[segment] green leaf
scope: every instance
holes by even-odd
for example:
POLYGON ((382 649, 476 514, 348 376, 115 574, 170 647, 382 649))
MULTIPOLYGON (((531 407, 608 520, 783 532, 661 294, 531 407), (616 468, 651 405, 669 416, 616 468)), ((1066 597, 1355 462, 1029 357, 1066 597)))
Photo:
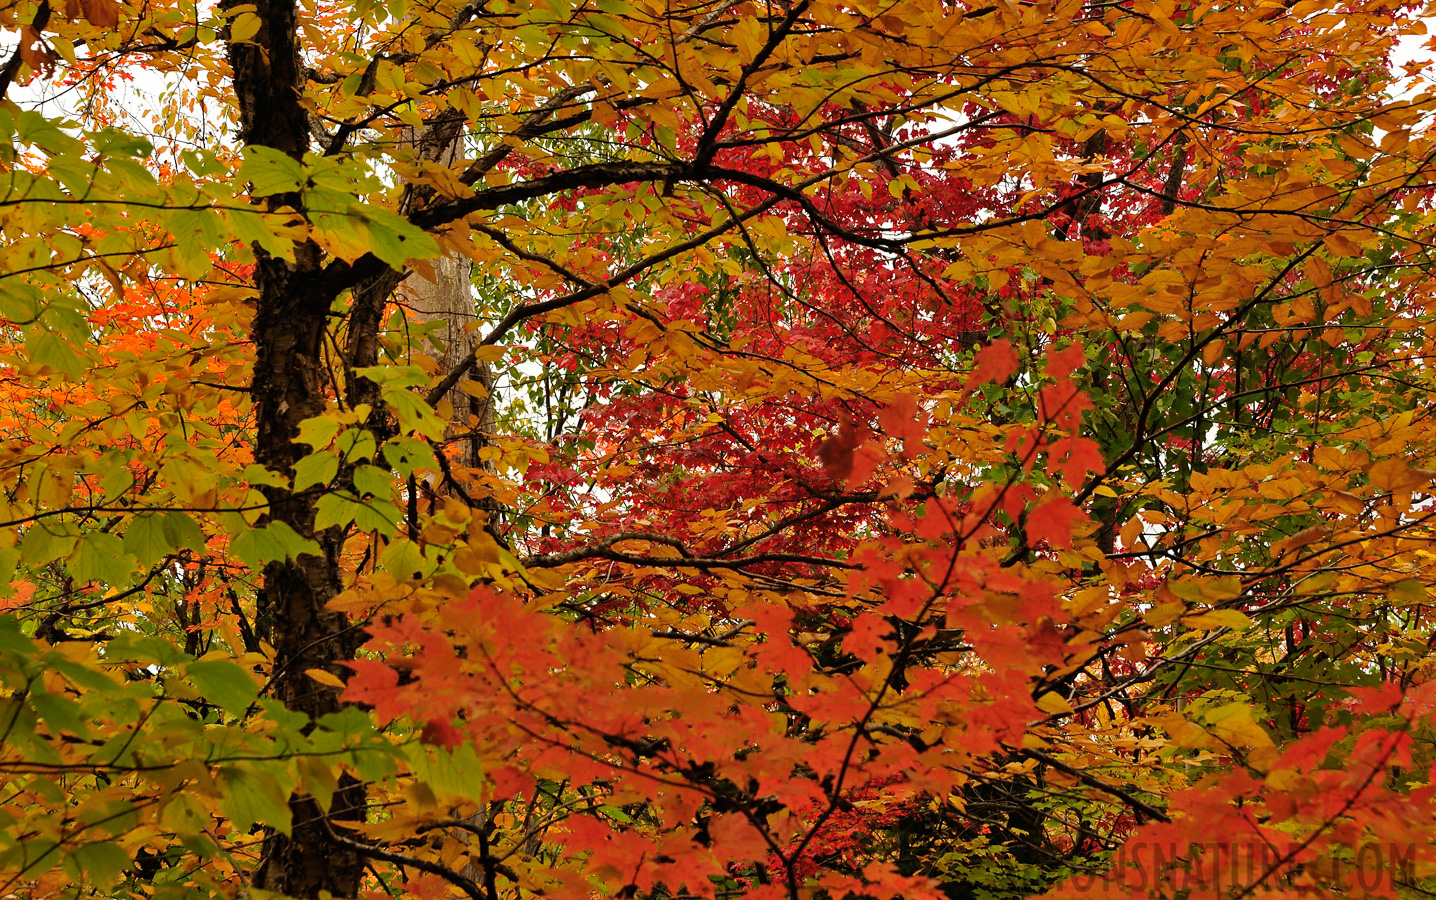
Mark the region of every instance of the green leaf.
POLYGON ((106 127, 93 132, 90 136, 91 143, 97 152, 109 158, 107 162, 116 162, 115 157, 128 157, 135 160, 146 159, 154 153, 153 144, 143 137, 118 129, 106 127))
POLYGON ((1413 605, 1424 604, 1427 599, 1427 592, 1424 586, 1418 579, 1406 579, 1389 584, 1386 589, 1386 596, 1405 605, 1413 605))
POLYGON ((149 567, 170 553, 174 546, 165 532, 164 519, 161 515, 152 513, 142 513, 132 517, 126 527, 123 538, 123 550, 137 559, 142 566, 149 567))
POLYGON ((436 258, 439 254, 439 247, 432 237, 397 214, 381 208, 368 206, 355 206, 354 211, 367 226, 372 253, 395 269, 402 269, 408 260, 436 258))
POLYGON ((188 681, 198 689, 203 697, 235 717, 242 717, 258 695, 258 687, 253 676, 238 664, 227 660, 196 661, 185 667, 184 673, 188 681))
POLYGON ((18 548, 0 546, 0 596, 8 590, 13 591, 14 587, 12 581, 16 567, 21 558, 18 548))
POLYGON ((121 630, 119 634, 105 645, 105 661, 110 664, 133 663, 144 665, 156 664, 161 666, 168 667, 192 658, 164 638, 145 635, 129 630, 121 630))
POLYGON ((427 575, 433 567, 413 542, 406 539, 399 539, 391 542, 379 556, 378 563, 381 568, 398 581, 404 581, 417 576, 427 575))
POLYGON ((163 532, 167 541, 174 547, 181 547, 200 554, 206 549, 206 538, 200 527, 190 515, 180 511, 170 511, 163 519, 163 532))
POLYGON ((229 226, 230 233, 243 245, 257 245, 272 256, 292 262, 294 258, 294 248, 293 241, 274 232, 269 225, 281 221, 275 216, 265 215, 257 210, 226 209, 222 211, 224 220, 229 226))
POLYGON ((79 714, 79 704, 75 701, 65 697, 43 692, 37 692, 30 697, 29 701, 40 720, 46 724, 57 737, 60 732, 67 732, 86 739, 90 734, 79 714))
POLYGON ((132 487, 134 483, 134 476, 121 460, 108 460, 108 467, 104 469, 100 481, 101 491, 107 500, 117 499, 132 487))
POLYGON ((106 532, 91 532, 82 536, 67 562, 70 572, 78 582, 86 583, 96 581, 114 585, 124 581, 133 570, 132 558, 125 554, 121 538, 106 532))
POLYGON ((38 318, 44 302, 40 292, 30 285, 8 280, 0 284, 0 316, 16 325, 30 324, 38 318))
POLYGON ((406 389, 386 387, 382 393, 383 399, 398 419, 400 430, 406 432, 417 431, 431 440, 438 441, 443 439, 446 423, 440 418, 423 398, 406 389))
POLYGON ((260 196, 297 192, 300 188, 305 176, 300 162, 278 150, 263 145, 250 145, 244 149, 244 161, 236 174, 238 181, 250 183, 253 195, 260 196))
POLYGON ((294 466, 295 477, 293 490, 297 492, 314 485, 328 485, 337 474, 339 465, 338 455, 330 451, 320 451, 301 458, 294 466))
POLYGON ((397 532, 397 522, 402 517, 399 510, 390 500, 370 497, 360 503, 360 507, 355 516, 355 524, 362 531, 368 532, 377 531, 385 537, 392 538, 397 532))
POLYGON ((291 829, 291 815, 288 803, 288 793, 273 774, 245 761, 219 769, 219 779, 224 789, 221 799, 222 810, 239 833, 250 832, 256 824, 268 825, 287 835, 291 829))
POLYGON ((233 535, 230 545, 230 552, 250 567, 258 569, 271 562, 295 558, 302 554, 320 555, 322 551, 315 541, 304 538, 283 522, 272 521, 263 526, 246 528, 233 535))
POLYGON ((71 852, 70 858, 79 868, 86 880, 97 887, 107 890, 116 884, 124 872, 132 866, 133 862, 130 857, 119 845, 109 841, 86 844, 71 852))
POLYGON ((30 526, 26 531, 21 541, 21 553, 26 562, 32 566, 40 566, 69 555, 74 547, 77 537, 76 531, 72 525, 51 520, 42 520, 30 526))
POLYGON ((81 155, 85 149, 84 145, 78 140, 62 131, 54 122, 37 112, 28 110, 20 113, 17 122, 17 130, 20 141, 30 144, 54 156, 81 155))
POLYGON ((87 366, 85 358, 72 347, 69 342, 58 336, 46 328, 37 326, 30 329, 25 340, 26 352, 31 361, 77 379, 83 375, 87 366))
POLYGON ((313 797, 321 810, 327 812, 331 806, 333 796, 338 787, 338 779, 333 769, 326 760, 317 756, 301 756, 297 761, 301 790, 313 797))
POLYGON ((400 387, 407 388, 426 386, 430 380, 430 376, 419 366, 376 365, 378 366, 362 367, 354 369, 355 374, 383 387, 392 388, 400 387))
POLYGON ((194 796, 182 794, 174 797, 163 809, 160 820, 163 827, 181 836, 193 836, 201 833, 212 824, 212 817, 202 803, 194 796))
POLYGON ((298 441, 309 445, 317 450, 327 447, 339 432, 341 424, 337 419, 330 416, 317 416, 304 420, 298 427, 298 441))
POLYGON ((243 474, 244 481, 251 486, 287 487, 287 481, 278 473, 259 464, 251 463, 245 467, 243 474))
MULTIPOLYGON (((69 659, 58 653, 50 653, 44 662, 49 668, 60 673, 77 686, 92 693, 84 698, 86 702, 95 703, 98 694, 112 695, 116 693, 121 683, 105 672, 69 659)), ((99 702, 106 702, 104 697, 99 697, 99 702)))
POLYGON ((384 458, 402 478, 408 478, 418 468, 434 469, 438 468, 432 449, 428 443, 411 437, 396 437, 385 442, 383 452, 384 458))
POLYGON ((48 838, 40 838, 21 842, 0 853, 0 870, 22 870, 28 878, 35 878, 47 872, 61 862, 63 857, 58 843, 48 838))
POLYGON ((453 794, 464 799, 481 800, 485 782, 482 776, 483 767, 471 744, 467 742, 451 750, 415 742, 406 747, 405 753, 410 763, 416 780, 426 784, 437 793, 453 794))
POLYGON ((361 494, 366 494, 384 497, 388 496, 392 487, 391 476, 389 472, 376 466, 366 465, 357 467, 354 471, 353 476, 354 484, 361 494))
POLYGON ((352 463, 362 459, 371 459, 376 451, 376 443, 373 433, 366 429, 356 428, 351 428, 340 434, 336 445, 344 461, 352 463))
POLYGON ((222 220, 216 211, 209 209, 179 211, 169 217, 168 225, 183 259, 192 266, 190 270, 196 277, 207 270, 211 252, 220 244, 222 220))
POLYGON ((315 529, 321 530, 333 527, 346 527, 354 522, 362 507, 359 501, 351 493, 341 491, 327 494, 319 498, 316 507, 315 529))

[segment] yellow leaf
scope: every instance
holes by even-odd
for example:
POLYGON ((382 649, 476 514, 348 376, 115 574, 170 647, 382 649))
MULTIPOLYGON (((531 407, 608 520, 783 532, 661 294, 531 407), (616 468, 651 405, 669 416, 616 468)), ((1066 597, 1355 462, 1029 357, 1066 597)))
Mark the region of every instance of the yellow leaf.
POLYGON ((1321 541, 1330 536, 1332 529, 1324 523, 1304 529, 1289 537, 1275 543, 1272 548, 1272 556, 1279 559, 1288 554, 1314 543, 1321 541))
POLYGON ((1385 459, 1375 463, 1368 469, 1367 474, 1373 487, 1383 491, 1409 491, 1422 486, 1429 482, 1436 473, 1427 470, 1412 468, 1400 459, 1385 459))
POLYGON ((1216 734, 1227 742, 1237 746, 1250 747, 1266 747, 1272 744, 1271 738, 1261 726, 1254 720, 1252 709, 1245 704, 1239 702, 1224 705, 1208 713, 1207 718, 1216 734))
POLYGON ((1160 603, 1146 613, 1143 618, 1147 625, 1151 627, 1160 627, 1176 620, 1182 616, 1186 609, 1186 605, 1178 600, 1160 603))
POLYGON ((305 673, 308 677, 317 682, 324 685, 341 689, 345 687, 344 682, 335 675, 329 671, 317 668, 305 669, 305 673))
POLYGON ((1353 257, 1361 255, 1361 249, 1359 245, 1344 235, 1336 233, 1325 236, 1322 241, 1334 254, 1344 257, 1353 257))
POLYGON ((235 43, 244 43, 251 42, 260 29, 262 22, 258 16, 253 13, 243 12, 236 16, 231 25, 230 34, 231 41, 235 43))
POLYGON ((1193 627, 1209 630, 1221 628, 1230 628, 1236 630, 1243 630, 1251 625, 1251 619, 1243 613, 1236 610, 1225 609, 1208 611, 1185 618, 1185 623, 1193 627))
POLYGON ((1385 591, 1387 598, 1408 605, 1424 604, 1427 599, 1427 592, 1424 585, 1418 579, 1405 579, 1388 585, 1385 591))
POLYGON ((1047 692, 1038 699, 1036 705, 1042 711, 1054 715, 1069 714, 1074 711, 1068 700, 1055 692, 1047 692))

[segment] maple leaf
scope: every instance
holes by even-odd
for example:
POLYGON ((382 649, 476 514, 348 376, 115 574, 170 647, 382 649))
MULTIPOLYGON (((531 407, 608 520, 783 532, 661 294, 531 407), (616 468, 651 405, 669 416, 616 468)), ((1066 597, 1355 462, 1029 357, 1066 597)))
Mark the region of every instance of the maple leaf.
POLYGON ((1044 543, 1059 550, 1071 548, 1074 527, 1087 519, 1086 514, 1066 497, 1050 493, 1026 511, 1025 528, 1029 543, 1033 544, 1044 543))
POLYGON ((875 660, 879 654, 883 653, 888 643, 887 638, 892 632, 891 626, 882 616, 869 612, 862 614, 855 619, 848 634, 843 638, 843 646, 846 651, 870 662, 875 660))
POLYGON ((885 453, 871 441, 872 433, 867 427, 846 419, 839 427, 838 431, 823 441, 819 448, 819 456, 825 470, 831 478, 851 489, 863 484, 872 474, 884 459, 885 453))
POLYGON ((1053 469, 1060 473, 1066 485, 1070 488, 1076 488, 1088 473, 1101 474, 1106 471, 1100 447, 1095 441, 1084 437, 1074 436, 1058 439, 1051 442, 1048 447, 1049 458, 1053 469))
POLYGON ((974 356, 974 367, 967 380, 965 389, 971 391, 979 384, 988 382, 1001 383, 1005 381, 1018 371, 1020 362, 1009 341, 1000 339, 991 342, 979 349, 974 356))
POLYGON ((441 718, 434 718, 425 723, 420 735, 420 743, 451 749, 461 745, 464 740, 463 735, 453 727, 452 723, 441 718))
POLYGON ((1045 374, 1054 379, 1063 379, 1086 364, 1084 349, 1080 342, 1074 341, 1059 349, 1051 350, 1047 355, 1044 370, 1045 374))
POLYGON ((903 441, 902 454, 905 459, 913 459, 918 454, 927 431, 928 414, 920 406, 915 398, 903 393, 878 411, 878 421, 886 434, 903 441))

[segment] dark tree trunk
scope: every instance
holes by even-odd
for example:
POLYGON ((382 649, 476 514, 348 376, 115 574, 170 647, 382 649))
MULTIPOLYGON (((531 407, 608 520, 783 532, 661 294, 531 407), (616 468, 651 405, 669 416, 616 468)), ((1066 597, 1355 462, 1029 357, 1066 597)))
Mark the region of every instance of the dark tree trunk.
MULTIPOLYGON (((307 449, 294 443, 299 423, 326 411, 330 401, 322 359, 332 293, 321 284, 322 253, 314 243, 297 246, 294 263, 273 258, 256 249, 257 310, 253 326, 255 353, 252 394, 256 424, 255 461, 288 478, 307 449)), ((343 674, 335 663, 352 659, 363 637, 344 616, 325 607, 341 586, 339 563, 343 537, 337 530, 315 532, 315 495, 266 486, 268 521, 283 522, 303 537, 316 540, 322 552, 266 565, 258 600, 261 629, 277 651, 271 693, 290 709, 318 718, 341 707, 337 690, 320 685, 303 673, 315 667, 343 674)), ((229 44, 244 146, 265 145, 300 159, 309 146, 308 116, 299 102, 303 83, 294 0, 259 0, 255 11, 263 24, 251 43, 229 44)), ((310 797, 292 797, 293 834, 268 834, 253 879, 255 886, 301 898, 357 896, 364 861, 333 838, 330 821, 362 818, 365 798, 363 786, 351 780, 335 796, 330 816, 324 816, 310 797)), ((300 197, 285 195, 270 200, 298 208, 300 197)))
MULTIPOLYGON (((312 668, 326 669, 342 675, 334 663, 352 659, 363 635, 344 616, 325 607, 340 589, 339 561, 342 537, 334 530, 315 532, 315 495, 267 487, 270 520, 285 523, 302 536, 317 540, 323 555, 306 555, 266 566, 258 603, 264 629, 276 652, 272 694, 289 708, 316 718, 340 709, 337 690, 321 685, 303 673, 312 668)), ((256 461, 287 476, 304 449, 292 442, 299 421, 322 414, 327 406, 320 355, 325 331, 327 302, 317 311, 311 297, 286 276, 287 263, 266 260, 259 270, 260 301, 253 332, 257 351, 253 387, 257 424, 256 461)), ((291 836, 272 834, 266 837, 263 859, 254 876, 256 886, 302 898, 316 898, 325 891, 338 898, 357 895, 363 860, 332 839, 331 826, 310 798, 296 797, 291 800, 294 826, 291 836)), ((353 820, 363 818, 363 787, 351 781, 334 797, 331 820, 353 820)))

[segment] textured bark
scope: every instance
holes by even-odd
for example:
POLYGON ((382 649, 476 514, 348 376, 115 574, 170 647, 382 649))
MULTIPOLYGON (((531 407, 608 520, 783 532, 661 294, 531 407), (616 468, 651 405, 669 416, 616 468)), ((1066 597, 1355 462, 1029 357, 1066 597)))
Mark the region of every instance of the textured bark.
MULTIPOLYGON (((257 308, 252 331, 256 354, 251 388, 256 422, 255 461, 287 477, 307 449, 293 442, 300 422, 323 413, 330 404, 322 358, 332 292, 321 279, 322 254, 315 244, 297 246, 294 262, 272 258, 256 249, 257 308)), ((303 673, 315 667, 342 674, 336 663, 353 658, 362 636, 342 614, 327 610, 326 603, 340 590, 340 532, 315 530, 316 495, 267 486, 268 521, 281 522, 320 545, 321 552, 266 565, 258 598, 260 628, 277 652, 270 692, 290 709, 316 718, 340 709, 337 690, 317 684, 303 673)), ((259 0, 253 8, 263 24, 251 43, 229 44, 243 145, 265 145, 301 159, 309 144, 308 116, 299 102, 303 76, 294 0, 259 0)), ((355 897, 358 891, 364 863, 352 850, 334 839, 330 820, 354 820, 363 816, 364 790, 353 780, 342 782, 327 818, 310 797, 292 797, 293 834, 267 833, 253 878, 254 886, 300 898, 355 897)), ((297 207, 297 196, 278 196, 272 201, 297 207)))
MULTIPOLYGON (((263 633, 276 649, 272 694, 289 708, 316 718, 340 710, 338 693, 303 674, 314 667, 344 674, 335 664, 353 658, 363 636, 344 615, 325 608, 341 587, 339 560, 342 535, 333 530, 315 531, 315 494, 266 487, 270 520, 284 522, 300 535, 317 541, 323 553, 268 564, 265 569, 258 602, 263 633)), ((287 476, 306 449, 292 442, 300 421, 323 413, 329 402, 322 380, 321 353, 327 316, 306 298, 282 262, 268 261, 259 268, 260 301, 253 331, 257 354, 253 384, 257 424, 256 461, 287 476)), ((254 874, 255 886, 302 898, 318 898, 324 891, 336 897, 356 897, 364 863, 352 850, 332 839, 331 826, 310 798, 291 798, 294 826, 290 836, 273 833, 266 836, 262 861, 254 874)), ((363 787, 349 780, 335 796, 330 818, 341 821, 362 819, 364 803, 363 787)))
POLYGON ((1162 216, 1169 216, 1175 211, 1182 185, 1188 155, 1187 146, 1188 139, 1186 132, 1180 132, 1173 142, 1174 149, 1173 158, 1164 186, 1160 211, 1162 216))
MULTIPOLYGON (((1104 178, 1102 172, 1091 172, 1081 177, 1078 182, 1083 192, 1067 206, 1071 221, 1069 226, 1062 230, 1061 238, 1078 235, 1086 240, 1101 240, 1106 238, 1105 229, 1092 225, 1090 219, 1101 211, 1102 197, 1101 188, 1104 178)), ((1086 140, 1081 154, 1085 162, 1091 162, 1106 151, 1108 136, 1105 129, 1101 129, 1086 140)))
MULTIPOLYGON (((411 273, 398 288, 399 298, 412 312, 416 322, 438 324, 431 337, 439 346, 434 355, 440 372, 448 372, 458 367, 473 349, 476 314, 471 284, 471 263, 466 257, 453 252, 433 262, 433 279, 417 272, 411 273)), ((452 386, 441 399, 450 405, 448 440, 458 445, 455 463, 467 469, 492 468, 481 460, 479 451, 486 445, 494 426, 493 379, 489 365, 480 361, 467 378, 452 386), (484 397, 475 396, 464 388, 477 382, 484 397)), ((421 133, 410 132, 407 139, 416 146, 422 158, 451 168, 463 158, 462 121, 453 116, 441 117, 421 133)), ((404 203, 406 214, 427 199, 424 192, 411 189, 404 203)), ((484 506, 494 513, 491 503, 484 506)))
MULTIPOLYGON (((460 366, 472 351, 475 343, 472 328, 477 319, 469 259, 454 252, 432 262, 432 279, 416 271, 409 273, 397 290, 397 299, 410 310, 415 322, 439 325, 430 335, 439 348, 433 352, 440 372, 449 372, 460 366)), ((481 360, 469 373, 446 392, 440 400, 449 404, 447 441, 457 445, 453 463, 467 469, 493 471, 493 462, 482 459, 479 451, 487 444, 495 425, 492 369, 481 360), (482 398, 464 389, 465 382, 482 386, 482 398)), ((405 136, 423 159, 453 168, 464 157, 462 123, 455 117, 441 117, 422 132, 411 131, 405 136)), ((496 873, 484 836, 493 826, 483 808, 461 820, 467 828, 454 830, 452 838, 477 845, 470 856, 477 858, 460 872, 461 876, 484 887, 489 896, 497 898, 496 873)), ((412 184, 402 204, 406 214, 428 199, 427 192, 412 184)), ((496 503, 484 493, 468 490, 464 492, 492 517, 499 511, 496 503)), ((427 484, 432 498, 456 493, 446 484, 427 484)))
POLYGON ((297 7, 294 0, 256 0, 252 3, 231 0, 223 5, 226 9, 243 5, 251 8, 261 21, 260 30, 246 43, 228 43, 228 53, 234 75, 234 84, 240 120, 240 133, 244 145, 263 144, 300 159, 309 146, 308 116, 299 101, 304 79, 297 28, 297 7))
MULTIPOLYGON (((468 259, 454 253, 434 261, 434 280, 413 273, 398 290, 401 301, 411 309, 417 322, 438 324, 438 329, 431 334, 440 346, 433 352, 440 371, 447 372, 458 366, 471 350, 473 342, 470 330, 475 320, 475 306, 470 285, 471 264, 468 259)), ((459 445, 456 463, 467 468, 482 468, 478 451, 485 443, 485 435, 492 431, 493 423, 491 397, 479 398, 465 391, 462 382, 449 391, 444 398, 450 405, 448 438, 459 445)), ((488 366, 476 367, 473 377, 487 392, 493 386, 488 366)))

